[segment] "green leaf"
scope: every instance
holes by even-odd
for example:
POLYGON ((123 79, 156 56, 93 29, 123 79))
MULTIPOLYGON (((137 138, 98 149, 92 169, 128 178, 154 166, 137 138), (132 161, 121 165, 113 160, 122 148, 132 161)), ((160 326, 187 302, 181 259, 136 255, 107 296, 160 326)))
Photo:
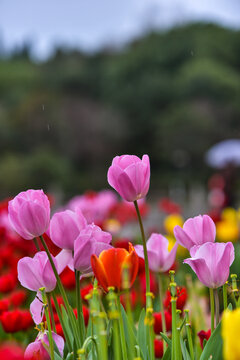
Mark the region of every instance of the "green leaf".
POLYGON ((163 357, 162 356, 162 360, 171 360, 171 349, 172 348, 168 347, 163 357))
POLYGON ((186 342, 184 341, 183 341, 182 337, 180 337, 181 351, 182 349, 183 360, 191 360, 191 358, 189 354, 186 346, 186 342))
POLYGON ((55 352, 54 353, 54 360, 62 360, 62 357, 58 354, 55 352))
POLYGON ((70 327, 68 315, 64 306, 62 305, 61 304, 62 317, 65 328, 71 342, 72 345, 73 343, 73 334, 70 327))
MULTIPOLYGON (((125 311, 125 310, 121 304, 121 315, 123 319, 124 330, 127 347, 128 354, 129 356, 127 357, 131 358, 134 351, 135 345, 137 345, 136 330, 135 326, 131 324, 125 311), (132 339, 132 343, 131 345, 130 339, 132 339)), ((141 355, 142 357, 143 355, 140 347, 141 355)))
POLYGON ((66 360, 74 360, 73 353, 69 353, 66 358, 66 360))
POLYGON ((146 327, 144 323, 145 317, 145 309, 142 309, 139 320, 137 335, 137 338, 138 344, 141 350, 143 355, 143 359, 146 360, 148 359, 147 352, 148 354, 147 339, 146 327))
POLYGON ((212 356, 212 360, 221 360, 223 359, 222 354, 222 347, 221 328, 221 324, 220 322, 212 334, 210 338, 207 342, 201 355, 200 360, 208 360, 210 356, 212 356))
POLYGON ((172 342, 166 335, 161 332, 160 334, 165 341, 168 345, 170 348, 172 344, 172 342))

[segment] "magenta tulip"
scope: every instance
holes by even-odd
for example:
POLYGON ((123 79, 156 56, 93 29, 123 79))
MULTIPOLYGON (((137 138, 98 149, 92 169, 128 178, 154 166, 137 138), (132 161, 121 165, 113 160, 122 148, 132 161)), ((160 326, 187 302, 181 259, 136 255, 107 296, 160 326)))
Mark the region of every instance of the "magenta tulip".
MULTIPOLYGON (((45 287, 46 292, 51 292, 55 288, 56 284, 56 279, 54 274, 49 260, 46 253, 42 251, 35 254, 34 258, 26 257, 19 260, 17 268, 18 272, 18 278, 22 286, 30 290, 34 291, 38 291, 40 288, 45 287)), ((57 262, 53 256, 54 263, 57 268, 57 262)))
POLYGON ((207 215, 200 215, 193 218, 189 218, 184 224, 182 229, 179 225, 174 227, 174 234, 176 239, 179 243, 181 245, 189 250, 195 245, 201 245, 208 242, 214 242, 216 235, 216 228, 214 223, 212 219, 207 215))
POLYGON ((234 259, 234 248, 232 242, 224 243, 218 243, 208 242, 204 244, 197 246, 193 246, 190 251, 191 258, 185 259, 184 263, 188 264, 196 274, 201 282, 205 285, 210 288, 217 288, 223 285, 227 281, 229 274, 229 269, 234 259))
POLYGON ((87 222, 85 218, 80 210, 74 212, 70 210, 66 210, 66 211, 55 213, 52 218, 50 222, 50 237, 53 242, 59 247, 63 249, 74 250, 74 243, 80 232, 87 224, 87 222))
MULTIPOLYGON (((149 268, 154 272, 165 272, 169 270, 172 266, 175 260, 178 243, 176 242, 173 247, 170 253, 168 249, 169 242, 165 237, 160 234, 153 233, 147 242, 147 250, 149 262, 149 268)), ((142 245, 135 245, 135 249, 138 256, 144 259, 144 253, 142 245)))
POLYGON ((141 160, 140 158, 134 155, 124 155, 120 156, 116 156, 113 160, 111 165, 108 171, 108 181, 111 186, 118 192, 121 197, 127 201, 132 202, 140 199, 146 196, 148 192, 150 183, 150 166, 149 159, 148 155, 144 155, 141 160))
MULTIPOLYGON (((47 331, 43 332, 40 332, 34 342, 30 343, 27 347, 25 351, 24 358, 27 359, 31 360, 33 359, 50 360, 50 356, 47 351, 44 347, 43 344, 49 346, 49 342, 48 338, 47 331)), ((64 341, 62 337, 53 332, 52 331, 52 336, 55 343, 61 355, 62 357, 63 355, 64 345, 64 341)))
POLYGON ((49 225, 50 217, 50 204, 48 198, 42 190, 27 190, 27 191, 19 193, 14 199, 10 201, 8 206, 9 218, 10 223, 14 230, 22 237, 27 240, 32 240, 32 239, 41 235, 46 231, 49 225))
POLYGON ((112 237, 110 233, 102 231, 101 228, 93 224, 88 226, 80 232, 80 234, 76 240, 74 244, 74 268, 78 270, 82 275, 89 276, 93 274, 91 264, 91 255, 96 254, 94 255, 99 256, 102 251, 108 249, 112 247, 110 244, 112 237))

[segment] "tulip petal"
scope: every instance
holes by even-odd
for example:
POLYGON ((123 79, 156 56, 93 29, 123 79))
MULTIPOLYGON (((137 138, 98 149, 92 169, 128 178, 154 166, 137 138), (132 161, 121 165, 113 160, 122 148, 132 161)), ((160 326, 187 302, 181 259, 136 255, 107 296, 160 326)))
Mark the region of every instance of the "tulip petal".
POLYGON ((99 259, 102 263, 104 267, 107 279, 108 285, 109 286, 113 286, 119 290, 121 287, 122 280, 121 277, 121 273, 122 265, 126 257, 129 253, 125 249, 121 248, 114 248, 104 251, 100 254, 99 259))
POLYGON ((183 262, 189 265, 196 274, 201 282, 205 285, 210 288, 213 288, 215 284, 214 283, 210 272, 205 260, 201 258, 202 259, 187 258, 189 259, 185 259, 183 262))
POLYGON ((216 233, 216 227, 212 219, 207 215, 203 215, 203 224, 202 222, 203 230, 203 241, 206 242, 213 242, 215 241, 216 233))
POLYGON ((139 262, 137 253, 135 252, 133 247, 132 244, 129 244, 129 251, 130 251, 129 255, 126 256, 123 262, 120 277, 122 280, 122 272, 124 268, 124 264, 128 264, 129 268, 129 277, 130 287, 132 286, 135 280, 138 273, 138 270, 139 262))
POLYGON ((192 249, 190 248, 195 245, 191 239, 185 231, 178 225, 177 224, 174 228, 173 233, 174 231, 174 235, 179 244, 188 249, 188 250, 192 249))
POLYGON ((108 287, 108 282, 106 273, 102 263, 96 255, 92 255, 91 258, 91 263, 94 274, 97 279, 99 283, 103 288, 107 293, 108 287))
POLYGON ((45 210, 42 206, 37 203, 36 203, 28 201, 23 203, 19 210, 19 215, 18 213, 19 221, 26 230, 35 237, 42 235, 46 230, 48 228, 49 222, 49 218, 48 218, 45 210))
POLYGON ((37 295, 30 305, 30 310, 33 320, 37 325, 41 323, 43 318, 44 311, 43 310, 43 303, 39 300, 42 300, 41 293, 39 292, 38 291, 37 295))
POLYGON ((55 258, 55 259, 57 263, 57 270, 59 275, 61 274, 63 270, 67 267, 72 259, 72 252, 71 250, 67 250, 63 249, 55 258))
POLYGON ((172 266, 175 260, 176 256, 177 249, 179 244, 176 242, 173 247, 164 260, 164 263, 161 269, 162 272, 165 272, 169 270, 172 266))

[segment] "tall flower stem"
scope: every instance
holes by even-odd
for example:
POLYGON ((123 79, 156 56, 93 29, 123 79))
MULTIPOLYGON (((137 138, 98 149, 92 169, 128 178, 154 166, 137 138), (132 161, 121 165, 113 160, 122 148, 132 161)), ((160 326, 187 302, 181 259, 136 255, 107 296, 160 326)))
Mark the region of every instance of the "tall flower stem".
POLYGON ((121 313, 120 296, 121 295, 117 295, 117 307, 119 314, 119 329, 121 344, 122 351, 122 355, 123 359, 127 359, 128 358, 127 355, 126 341, 124 333, 124 329, 123 320, 121 313))
POLYGON ((59 320, 63 330, 64 336, 66 340, 66 341, 69 351, 71 351, 72 347, 70 339, 68 335, 67 329, 65 328, 65 324, 64 324, 60 308, 55 294, 55 291, 52 292, 52 296, 54 303, 55 307, 59 320))
POLYGON ((37 238, 34 238, 33 241, 38 252, 39 250, 40 252, 40 249, 37 238))
POLYGON ((146 281, 146 291, 147 293, 150 292, 150 278, 149 267, 147 250, 146 241, 143 225, 141 216, 138 205, 137 200, 135 200, 134 203, 137 214, 140 227, 142 239, 143 246, 144 252, 145 267, 146 281))
POLYGON ((169 286, 170 286, 171 297, 171 301, 172 321, 172 340, 171 355, 171 359, 174 360, 179 360, 178 352, 177 339, 177 323, 176 304, 176 299, 177 301, 176 294, 176 285, 174 277, 175 271, 171 270, 169 271, 170 277, 170 282, 169 286))
POLYGON ((40 238, 40 239, 45 251, 46 251, 47 255, 53 270, 54 274, 56 278, 59 290, 63 298, 63 300, 67 309, 68 315, 70 319, 74 335, 78 348, 80 348, 81 347, 79 335, 77 329, 76 322, 76 318, 75 320, 74 315, 69 303, 68 300, 67 296, 61 281, 54 263, 52 257, 46 244, 45 241, 41 235, 40 238))
POLYGON ((42 296, 42 300, 44 304, 44 307, 47 324, 48 330, 48 337, 49 341, 50 355, 51 360, 54 360, 54 346, 52 334, 51 323, 49 314, 48 307, 47 297, 45 292, 45 288, 41 288, 39 289, 41 292, 42 296))
POLYGON ((211 334, 213 333, 214 329, 214 312, 215 314, 214 298, 213 289, 211 288, 209 288, 210 294, 210 300, 211 316, 211 334))
POLYGON ((219 303, 218 290, 216 289, 214 289, 215 306, 215 324, 216 328, 219 322, 219 303))
POLYGON ((51 295, 50 293, 46 293, 48 305, 51 318, 52 328, 53 326, 53 330, 56 334, 56 328, 54 318, 52 306, 51 301, 51 295))
POLYGON ((147 250, 146 239, 145 235, 141 216, 138 205, 137 200, 135 200, 134 203, 139 223, 142 238, 142 242, 144 251, 145 271, 146 281, 146 317, 145 322, 148 327, 149 328, 147 332, 148 334, 148 341, 150 356, 150 360, 154 360, 154 354, 153 333, 153 316, 152 295, 150 291, 150 279, 149 266, 147 250))
POLYGON ((228 309, 227 308, 227 292, 228 282, 226 282, 223 286, 223 300, 224 310, 228 309))
POLYGON ((77 307, 78 323, 80 334, 81 344, 83 344, 85 335, 85 328, 83 322, 83 313, 81 296, 80 291, 80 272, 77 270, 75 270, 76 289, 76 297, 77 307))
POLYGON ((120 315, 117 309, 116 300, 116 295, 114 292, 114 288, 109 287, 109 294, 108 292, 107 298, 109 306, 109 311, 108 315, 113 324, 113 339, 114 359, 116 360, 120 360, 122 359, 121 355, 121 351, 119 337, 119 331, 118 327, 119 319, 120 315))
MULTIPOLYGON (((158 273, 158 281, 159 291, 160 305, 160 309, 162 317, 162 331, 165 336, 166 334, 166 323, 164 310, 163 301, 163 283, 162 274, 160 273, 158 273)), ((164 352, 165 354, 166 348, 166 343, 167 342, 163 341, 164 352)))

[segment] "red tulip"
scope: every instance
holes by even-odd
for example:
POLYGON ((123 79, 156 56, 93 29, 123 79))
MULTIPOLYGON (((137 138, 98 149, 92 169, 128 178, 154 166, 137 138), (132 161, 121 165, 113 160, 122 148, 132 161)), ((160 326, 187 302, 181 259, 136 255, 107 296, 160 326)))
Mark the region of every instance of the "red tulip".
POLYGON ((210 338, 211 334, 211 329, 207 330, 209 331, 200 330, 202 331, 198 332, 198 334, 197 334, 199 338, 201 347, 203 350, 203 343, 204 339, 208 340, 210 338))
POLYGON ((161 358, 163 355, 163 341, 161 340, 155 339, 154 342, 155 357, 157 358, 161 358))
POLYGON ((91 260, 92 267, 94 274, 98 281, 105 291, 108 291, 108 287, 115 287, 119 292, 122 288, 122 274, 125 263, 129 266, 129 276, 130 288, 134 282, 138 272, 138 257, 131 243, 129 243, 129 251, 122 248, 112 248, 104 251, 100 254, 99 259, 96 255, 92 255, 91 260))
MULTIPOLYGON (((177 308, 178 309, 182 311, 184 307, 188 297, 187 292, 185 287, 177 287, 177 300, 176 304, 177 308)), ((171 294, 169 290, 166 292, 166 296, 164 302, 164 307, 170 311, 171 313, 171 294)))
POLYGON ((3 328, 6 333, 12 333, 20 331, 22 328, 22 315, 20 311, 19 310, 15 310, 13 311, 7 311, 3 313, 0 317, 0 320, 3 328))
POLYGON ((12 274, 8 274, 0 276, 0 292, 5 293, 12 291, 15 288, 16 284, 16 277, 12 274))
MULTIPOLYGON (((153 314, 154 318, 154 331, 157 335, 158 334, 163 331, 162 328, 162 314, 160 313, 155 313, 153 314)), ((172 329, 172 318, 171 314, 167 311, 165 309, 164 314, 165 316, 166 330, 169 331, 172 329)))
POLYGON ((17 307, 23 304, 25 301, 27 297, 26 291, 24 290, 17 290, 19 291, 15 291, 10 295, 9 300, 12 306, 17 307))

